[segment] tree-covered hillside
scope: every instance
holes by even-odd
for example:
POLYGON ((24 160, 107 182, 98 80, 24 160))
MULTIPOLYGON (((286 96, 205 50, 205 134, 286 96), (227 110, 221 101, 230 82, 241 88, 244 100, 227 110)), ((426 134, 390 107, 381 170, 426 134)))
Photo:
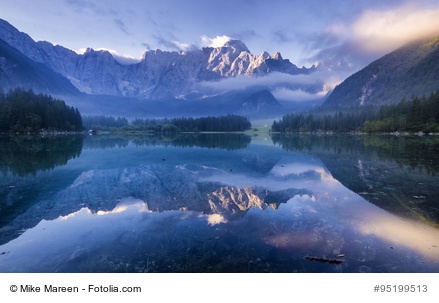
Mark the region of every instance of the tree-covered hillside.
POLYGON ((439 88, 439 38, 431 40, 418 42, 407 45, 396 50, 373 62, 365 68, 349 77, 334 89, 323 105, 325 107, 337 107, 341 108, 389 104, 396 103, 405 98, 409 99, 416 96, 428 95, 439 88))
POLYGON ((55 99, 50 96, 42 94, 35 94, 32 90, 26 91, 27 90, 16 88, 18 89, 11 90, 5 95, 0 88, 0 131, 5 132, 13 131, 16 132, 31 132, 40 131, 41 129, 50 130, 79 131, 83 131, 82 118, 80 112, 76 109, 65 104, 64 101, 55 99))
POLYGON ((399 103, 395 104, 378 106, 369 106, 337 112, 333 114, 319 114, 317 113, 305 115, 301 114, 292 114, 283 116, 279 121, 274 121, 272 127, 272 131, 277 132, 304 132, 319 131, 350 132, 354 131, 375 132, 416 132, 420 131, 427 132, 439 132, 439 90, 427 97, 424 96, 420 98, 416 97, 410 100, 403 99, 399 103))

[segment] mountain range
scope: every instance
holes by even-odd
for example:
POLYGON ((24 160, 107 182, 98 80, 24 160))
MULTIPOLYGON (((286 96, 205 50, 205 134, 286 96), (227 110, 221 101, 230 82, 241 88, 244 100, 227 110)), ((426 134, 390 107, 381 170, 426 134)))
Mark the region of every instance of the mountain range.
MULTIPOLYGON (((220 109, 223 113, 262 114, 269 112, 275 113, 282 111, 282 107, 270 92, 274 87, 257 85, 244 89, 214 89, 210 84, 233 78, 256 78, 274 74, 291 75, 310 74, 316 70, 316 66, 299 68, 287 59, 283 59, 280 53, 253 55, 242 41, 230 40, 221 47, 207 47, 197 50, 174 52, 155 50, 145 52, 139 63, 123 64, 108 51, 87 49, 82 55, 61 46, 44 41, 35 42, 30 36, 18 30, 6 21, 0 19, 0 86, 4 91, 18 86, 32 89, 37 92, 52 94, 66 98, 88 112, 119 111, 121 102, 135 112, 141 111, 145 114, 161 114, 184 110, 190 112, 201 107, 208 113, 220 109)), ((307 85, 303 90, 317 90, 321 88, 307 85)))
POLYGON ((175 52, 156 50, 146 51, 138 63, 124 63, 108 51, 88 48, 82 55, 62 46, 43 41, 35 41, 25 33, 21 32, 6 21, 0 19, 0 88, 6 91, 16 86, 60 97, 86 114, 96 114, 129 116, 162 116, 239 114, 251 117, 277 117, 287 112, 315 107, 323 103, 323 108, 342 107, 356 107, 396 103, 405 98, 430 94, 439 88, 439 38, 412 42, 384 56, 347 78, 324 97, 318 97, 311 102, 286 103, 276 99, 273 93, 277 90, 298 91, 315 96, 326 89, 323 80, 293 82, 292 76, 306 76, 325 69, 326 64, 300 68, 281 56, 279 52, 271 55, 266 52, 256 55, 252 54, 241 40, 230 40, 220 47, 205 47, 201 49, 175 52))

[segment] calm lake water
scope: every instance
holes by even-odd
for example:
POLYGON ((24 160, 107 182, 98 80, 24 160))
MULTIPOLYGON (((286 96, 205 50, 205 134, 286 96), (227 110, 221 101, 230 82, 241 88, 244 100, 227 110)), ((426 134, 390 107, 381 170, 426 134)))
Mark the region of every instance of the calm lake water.
POLYGON ((274 136, 268 139, 235 134, 200 134, 165 137, 138 136, 128 137, 97 136, 33 137, 17 136, 0 138, 0 272, 289 272, 404 272, 439 273, 439 137, 347 136, 274 136))

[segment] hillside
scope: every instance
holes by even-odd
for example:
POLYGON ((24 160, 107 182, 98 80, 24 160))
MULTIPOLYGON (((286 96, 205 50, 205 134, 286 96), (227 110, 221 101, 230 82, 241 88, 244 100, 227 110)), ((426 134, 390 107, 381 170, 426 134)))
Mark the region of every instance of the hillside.
POLYGON ((428 95, 439 88, 439 38, 426 41, 419 41, 404 46, 392 52, 373 62, 363 69, 349 77, 335 88, 328 98, 324 102, 323 107, 354 107, 368 105, 377 105, 390 104, 398 102, 404 98, 409 98, 416 96, 428 95))
POLYGON ((35 62, 24 55, 1 39, 0 40, 0 83, 3 90, 6 91, 13 88, 20 87, 27 89, 32 89, 38 92, 57 94, 79 94, 79 91, 65 78, 43 64, 35 62))

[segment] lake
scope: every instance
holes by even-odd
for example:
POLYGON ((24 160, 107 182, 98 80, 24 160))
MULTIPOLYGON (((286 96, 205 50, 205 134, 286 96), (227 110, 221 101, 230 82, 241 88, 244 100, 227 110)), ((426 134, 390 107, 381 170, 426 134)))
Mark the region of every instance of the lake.
POLYGON ((355 273, 439 273, 439 136, 360 136, 274 135, 270 138, 237 134, 177 134, 162 136, 133 135, 129 136, 60 136, 54 137, 0 136, 0 272, 64 272, 195 273, 231 272, 324 273, 348 272, 355 273))

